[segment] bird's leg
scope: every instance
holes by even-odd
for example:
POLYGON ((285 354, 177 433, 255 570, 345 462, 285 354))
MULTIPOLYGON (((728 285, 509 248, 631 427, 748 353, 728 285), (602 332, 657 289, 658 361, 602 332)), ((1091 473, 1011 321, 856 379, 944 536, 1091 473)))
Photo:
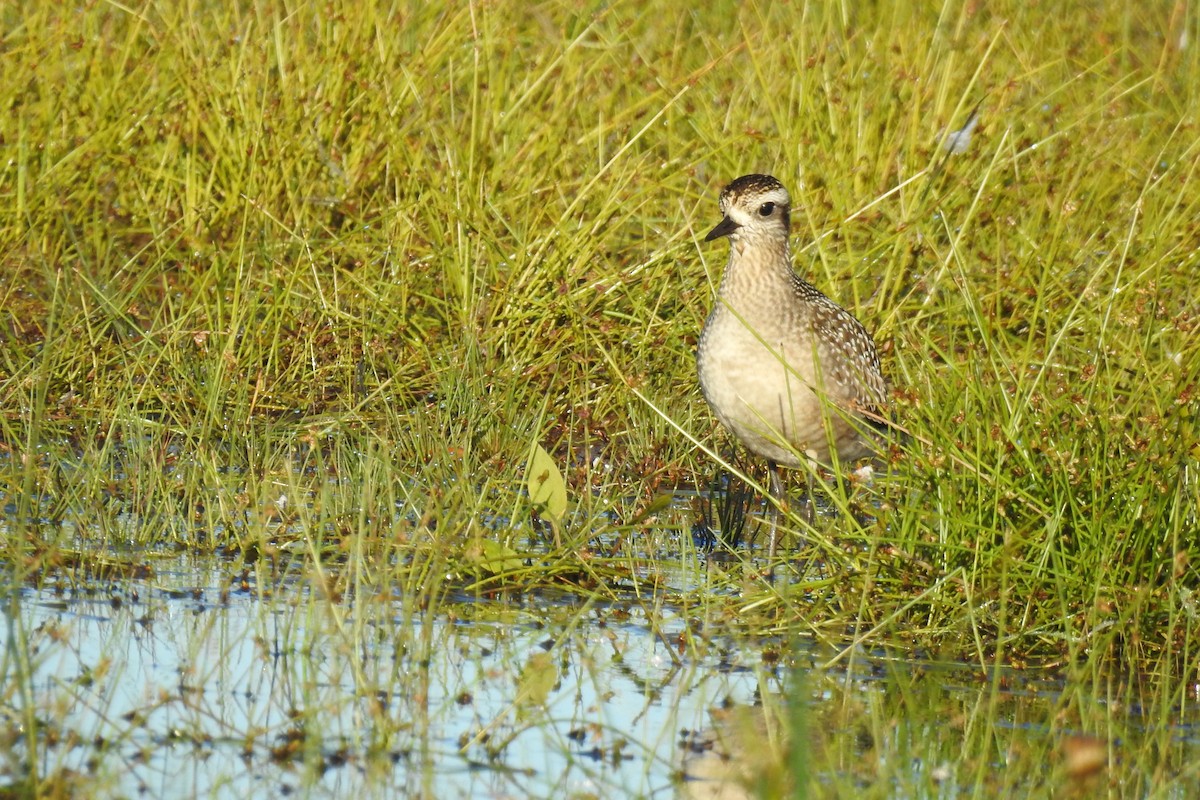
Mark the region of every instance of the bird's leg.
POLYGON ((768 461, 768 467, 770 475, 772 496, 774 500, 769 538, 769 546, 768 555, 769 561, 774 561, 777 544, 778 522, 782 512, 785 495, 784 488, 778 465, 773 461, 768 461))
POLYGON ((811 528, 815 521, 814 473, 814 468, 807 469, 806 486, 806 502, 804 514, 805 521, 811 528))
MULTIPOLYGON (((778 538, 778 522, 786 507, 786 494, 780 470, 777 463, 769 460, 768 465, 771 483, 771 493, 775 502, 771 522, 768 556, 770 560, 774 559, 777 548, 778 538)), ((803 514, 804 521, 811 527, 815 523, 814 473, 811 469, 807 471, 805 503, 803 514)))

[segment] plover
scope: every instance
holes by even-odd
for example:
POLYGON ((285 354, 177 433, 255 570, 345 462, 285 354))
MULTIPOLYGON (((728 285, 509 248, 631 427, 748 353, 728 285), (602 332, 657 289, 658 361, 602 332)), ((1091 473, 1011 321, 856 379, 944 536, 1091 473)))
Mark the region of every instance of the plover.
MULTIPOLYGON (((886 413, 887 389, 874 339, 856 318, 794 272, 788 243, 790 195, 775 177, 751 173, 735 180, 723 189, 718 203, 724 219, 705 236, 705 242, 728 236, 732 247, 715 303, 698 342, 697 363, 702 392, 716 417, 749 451, 769 461, 773 495, 781 501, 783 489, 778 467, 800 467, 805 459, 831 467, 876 453, 879 446, 879 423, 886 413)), ((771 523, 770 556, 775 556, 777 512, 771 523)))

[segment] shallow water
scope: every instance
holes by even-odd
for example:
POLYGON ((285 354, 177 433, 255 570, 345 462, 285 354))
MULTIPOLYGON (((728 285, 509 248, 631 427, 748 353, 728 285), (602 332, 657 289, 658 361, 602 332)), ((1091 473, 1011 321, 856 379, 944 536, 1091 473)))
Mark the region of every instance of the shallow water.
MULTIPOLYGON (((1121 796, 1198 796, 1200 745, 1193 697, 1178 697, 1168 731, 1151 722, 1169 715, 1129 703, 1127 690, 1112 684, 1071 682, 1056 676, 974 669, 857 652, 831 669, 817 668, 834 652, 809 643, 738 639, 720 624, 667 608, 648 613, 636 603, 599 605, 551 596, 446 603, 431 617, 396 597, 326 598, 302 580, 259 595, 216 563, 180 559, 156 564, 152 577, 104 585, 10 588, 10 621, 4 632, 7 735, 3 742, 4 774, 14 775, 29 756, 24 702, 34 703, 39 773, 86 775, 89 796, 225 797, 609 797, 740 796, 708 793, 715 784, 680 778, 681 764, 695 775, 713 776, 713 764, 742 763, 735 743, 733 757, 697 764, 720 708, 788 708, 787 694, 803 704, 803 766, 830 797, 873 787, 879 796, 948 797, 1099 789, 1121 796), (1073 765, 1073 747, 1083 747, 1101 766, 1073 765)), ((758 755, 774 734, 769 733, 741 748, 758 755)))

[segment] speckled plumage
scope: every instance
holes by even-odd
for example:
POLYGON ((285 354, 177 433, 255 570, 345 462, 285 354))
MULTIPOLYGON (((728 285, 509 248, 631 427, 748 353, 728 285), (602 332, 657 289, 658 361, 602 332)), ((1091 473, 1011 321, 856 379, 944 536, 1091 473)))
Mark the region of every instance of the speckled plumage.
POLYGON ((729 235, 732 248, 715 303, 700 337, 697 355, 699 379, 705 397, 718 419, 752 452, 775 464, 797 468, 806 457, 828 465, 834 452, 841 463, 872 454, 878 448, 875 421, 883 415, 888 392, 873 339, 860 322, 793 271, 788 243, 790 202, 788 192, 777 179, 764 175, 746 175, 730 183, 721 193, 719 204, 724 219, 706 236, 706 241, 729 235))

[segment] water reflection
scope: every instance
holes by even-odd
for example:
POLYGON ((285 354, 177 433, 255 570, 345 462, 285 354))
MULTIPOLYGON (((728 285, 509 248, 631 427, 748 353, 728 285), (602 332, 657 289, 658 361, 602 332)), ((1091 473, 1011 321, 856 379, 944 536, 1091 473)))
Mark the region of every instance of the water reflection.
POLYGON ((130 582, 103 592, 73 588, 17 590, 5 635, 6 668, 4 774, 15 775, 29 758, 25 696, 34 703, 39 771, 85 775, 94 795, 176 797, 302 796, 307 797, 707 797, 772 796, 808 782, 836 797, 884 786, 883 795, 927 797, 1029 792, 1093 781, 1106 786, 1117 764, 1139 764, 1150 749, 1160 770, 1121 777, 1134 795, 1193 796, 1198 738, 1189 708, 1131 710, 1083 687, 1011 673, 987 676, 975 671, 860 654, 834 671, 812 669, 830 654, 811 643, 744 642, 712 625, 701 643, 678 647, 697 620, 668 609, 648 615, 638 604, 594 606, 572 599, 529 598, 448 604, 434 617, 398 597, 361 594, 335 601, 302 580, 263 596, 227 584, 219 566, 181 563, 148 582, 130 582), (1064 756, 1067 741, 1082 755, 1064 756))

